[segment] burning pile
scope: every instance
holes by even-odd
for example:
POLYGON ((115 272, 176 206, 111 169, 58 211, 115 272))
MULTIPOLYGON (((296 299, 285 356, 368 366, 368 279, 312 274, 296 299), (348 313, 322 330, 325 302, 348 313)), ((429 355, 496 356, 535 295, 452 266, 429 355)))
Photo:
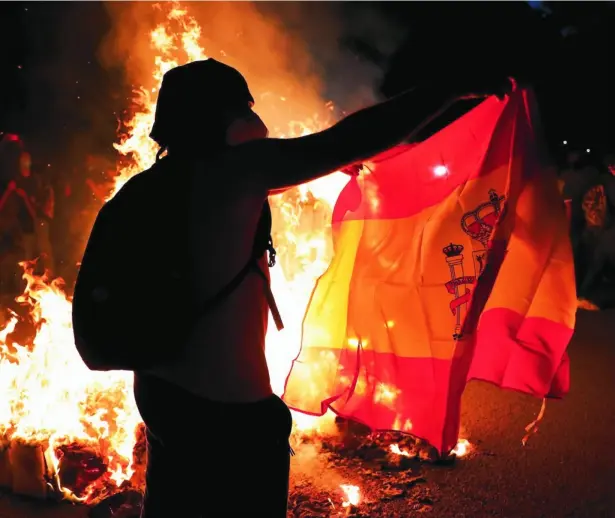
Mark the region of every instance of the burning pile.
MULTIPOLYGON (((142 483, 143 457, 135 452, 141 421, 132 396, 132 374, 123 372, 93 373, 85 367, 72 344, 71 301, 61 280, 33 275, 33 264, 24 262, 26 290, 19 300, 28 310, 36 333, 29 339, 14 338, 18 317, 12 314, 0 327, 0 450, 0 486, 7 486, 22 494, 43 496, 52 492, 70 500, 93 504, 120 490, 139 489, 142 483)), ((272 269, 272 281, 279 305, 284 309, 285 330, 279 334, 272 325, 267 341, 267 357, 275 392, 281 393, 284 380, 299 347, 301 322, 314 282, 327 266, 332 254, 327 226, 332 205, 347 179, 340 173, 272 198, 275 239, 282 268, 272 269)), ((148 136, 152 124, 158 84, 166 71, 181 63, 208 57, 199 45, 202 30, 196 21, 178 4, 166 8, 166 20, 150 33, 150 44, 154 52, 152 86, 143 86, 135 91, 134 109, 115 148, 122 156, 117 172, 114 193, 131 177, 154 163, 157 148, 148 136)), ((308 434, 334 421, 330 415, 318 419, 296 414, 296 429, 308 434)), ((278 131, 278 137, 304 135, 321 127, 316 116, 310 124, 290 123, 288 132, 278 131)), ((351 507, 359 503, 360 495, 358 486, 344 485, 345 501, 336 506, 351 507)), ((266 121, 267 101, 261 100, 256 107, 266 121)))

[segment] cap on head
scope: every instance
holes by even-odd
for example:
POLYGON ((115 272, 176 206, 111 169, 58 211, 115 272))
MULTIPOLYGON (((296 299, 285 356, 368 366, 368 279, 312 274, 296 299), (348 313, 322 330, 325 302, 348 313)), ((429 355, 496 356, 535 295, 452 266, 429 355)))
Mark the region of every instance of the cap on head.
POLYGON ((168 146, 173 140, 188 138, 200 132, 202 136, 213 135, 218 131, 222 136, 225 113, 235 108, 244 108, 254 102, 245 79, 237 70, 213 59, 197 61, 171 69, 164 75, 158 97, 154 123, 149 136, 162 147, 168 146))

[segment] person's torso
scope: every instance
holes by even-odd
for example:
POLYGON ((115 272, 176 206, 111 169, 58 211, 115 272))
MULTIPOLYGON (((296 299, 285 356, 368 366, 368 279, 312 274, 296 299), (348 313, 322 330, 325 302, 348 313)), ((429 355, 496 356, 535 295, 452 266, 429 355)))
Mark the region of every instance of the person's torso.
MULTIPOLYGON (((249 273, 243 282, 226 298, 201 316, 182 355, 172 364, 157 369, 156 374, 200 396, 219 401, 252 401, 261 399, 271 394, 269 376, 264 352, 268 313, 264 279, 256 273, 249 273)), ((242 269, 251 257, 256 229, 267 193, 265 189, 242 189, 240 182, 212 181, 216 171, 199 171, 191 181, 191 226, 194 285, 194 304, 203 304, 220 292, 242 269)), ((267 262, 264 255, 260 263, 261 268, 268 277, 267 262)))

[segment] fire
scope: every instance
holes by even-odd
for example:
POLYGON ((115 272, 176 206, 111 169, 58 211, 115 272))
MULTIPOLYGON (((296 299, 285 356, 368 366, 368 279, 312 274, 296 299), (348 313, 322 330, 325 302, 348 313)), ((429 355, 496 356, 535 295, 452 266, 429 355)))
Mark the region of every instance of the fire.
POLYGON ((360 489, 357 485, 352 485, 344 484, 340 486, 344 493, 345 498, 342 504, 343 507, 348 507, 352 506, 355 507, 359 505, 360 501, 360 489))
POLYGON ((392 444, 391 443, 390 448, 391 453, 402 456, 410 457, 410 453, 406 450, 402 450, 399 446, 398 444, 392 444))
POLYGON ((149 133, 153 124, 158 88, 164 74, 169 70, 183 63, 176 57, 180 50, 187 56, 187 62, 206 59, 208 57, 198 43, 201 36, 201 29, 196 20, 188 15, 187 10, 180 8, 178 4, 174 4, 167 15, 168 23, 157 26, 150 34, 150 44, 155 51, 152 84, 151 88, 141 87, 133 92, 135 96, 134 102, 138 107, 131 120, 125 123, 124 132, 120 138, 120 142, 114 145, 115 149, 122 155, 130 158, 128 162, 118 169, 114 188, 109 199, 119 190, 130 177, 148 168, 155 162, 157 146, 149 137, 149 133))
POLYGON ((466 455, 471 451, 472 447, 468 440, 459 438, 457 444, 451 453, 455 454, 458 457, 462 457, 466 455))
MULTIPOLYGON (((459 438, 456 445, 450 453, 453 454, 457 457, 462 457, 468 454, 472 450, 472 446, 468 440, 463 438, 459 438)), ((407 457, 411 457, 411 453, 407 450, 403 449, 396 443, 389 445, 389 450, 392 454, 407 457)))
POLYGON ((56 474, 61 477, 59 460, 55 453, 58 447, 78 442, 89 447, 108 462, 108 481, 118 486, 132 477, 132 454, 135 441, 135 430, 140 418, 133 400, 127 396, 131 392, 132 376, 126 372, 93 373, 84 365, 72 343, 71 304, 65 293, 62 281, 37 276, 32 273, 33 264, 24 261, 26 288, 19 301, 28 306, 37 332, 31 344, 11 343, 8 339, 17 322, 17 318, 13 316, 0 334, 0 391, 4 396, 0 402, 0 434, 13 441, 46 445, 46 461, 55 468, 56 474))
MULTIPOLYGON (((71 302, 61 280, 33 275, 33 264, 23 263, 27 285, 19 301, 28 306, 37 333, 30 343, 12 343, 10 338, 18 319, 14 315, 0 329, 0 389, 4 396, 0 402, 0 438, 4 442, 43 445, 46 468, 53 473, 59 490, 68 498, 92 503, 130 481, 134 473, 132 463, 137 427, 141 421, 132 396, 132 374, 124 372, 96 373, 89 371, 72 345, 71 302), (62 486, 62 466, 59 448, 73 443, 86 446, 107 462, 106 473, 77 495, 62 486)), ((348 178, 340 173, 272 198, 272 206, 276 217, 274 231, 280 241, 279 259, 282 264, 292 248, 293 261, 272 270, 272 281, 279 305, 284 311, 285 330, 279 334, 273 325, 267 339, 267 356, 275 392, 280 394, 291 363, 298 351, 302 316, 315 281, 326 269, 331 253, 326 224, 332 205, 348 178), (307 213, 313 221, 305 223, 307 213)), ((167 20, 150 32, 150 43, 154 53, 152 83, 135 90, 134 113, 124 124, 122 134, 114 148, 122 155, 110 199, 129 178, 152 165, 158 148, 148 135, 154 118, 157 87, 166 71, 182 63, 209 57, 199 45, 201 29, 195 19, 176 3, 168 8, 156 4, 155 9, 168 9, 167 20)), ((308 124, 291 123, 287 132, 277 137, 297 136, 322 129, 315 118, 308 124)), ((314 430, 331 419, 296 415, 296 428, 302 430, 314 430)))

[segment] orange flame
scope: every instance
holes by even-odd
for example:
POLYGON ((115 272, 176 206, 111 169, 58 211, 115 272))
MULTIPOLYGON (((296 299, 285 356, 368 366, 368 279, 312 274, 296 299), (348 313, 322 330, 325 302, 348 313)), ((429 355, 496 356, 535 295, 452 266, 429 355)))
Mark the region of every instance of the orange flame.
POLYGON ((462 457, 466 455, 472 451, 472 446, 468 440, 460 438, 451 453, 456 455, 458 457, 462 457))
MULTIPOLYGON (((80 358, 72 342, 71 301, 65 292, 61 280, 35 276, 31 264, 23 263, 27 286, 19 301, 28 305, 38 333, 30 344, 13 344, 8 340, 18 321, 14 315, 0 330, 0 390, 4 396, 0 401, 0 438, 45 445, 45 458, 66 498, 95 502, 113 488, 130 482, 134 472, 132 461, 136 439, 135 430, 141 420, 132 396, 132 374, 124 372, 97 373, 89 371, 80 358), (61 486, 61 463, 57 455, 57 447, 74 442, 86 445, 107 462, 107 472, 78 496, 61 486)), ((280 241, 279 260, 286 265, 284 273, 280 267, 272 270, 272 282, 280 307, 284 309, 285 330, 279 333, 274 329, 267 335, 267 357, 275 393, 280 394, 292 360, 298 353, 301 322, 314 282, 325 270, 330 260, 331 250, 326 222, 334 201, 348 178, 340 173, 271 199, 275 218, 273 231, 280 241), (288 258, 291 246, 293 250, 292 263, 288 258), (313 220, 306 224, 306 213, 313 220)), ((149 32, 150 45, 154 53, 152 83, 158 85, 166 71, 184 62, 208 58, 199 44, 202 29, 180 4, 155 5, 157 9, 167 9, 167 20, 149 32)), ((114 148, 124 157, 118 170, 111 198, 128 179, 154 163, 157 147, 148 135, 154 119, 157 86, 144 86, 135 91, 135 110, 114 148)), ((286 134, 278 133, 278 137, 303 135, 322 128, 316 115, 308 124, 289 123, 286 134)), ((315 430, 333 421, 332 416, 319 419, 303 415, 295 415, 297 430, 315 430)))
MULTIPOLYGON (((19 301, 29 306, 31 317, 38 331, 31 344, 10 344, 7 339, 17 323, 16 317, 11 318, 0 334, 0 392, 4 396, 0 401, 0 432, 7 439, 47 445, 46 458, 58 475, 59 461, 55 455, 56 447, 77 441, 89 447, 108 461, 108 473, 105 479, 118 486, 132 477, 132 454, 135 442, 135 429, 141 418, 131 397, 132 375, 125 372, 93 373, 83 364, 72 342, 71 304, 64 291, 61 281, 32 275, 33 264, 24 261, 26 288, 19 301)), ((67 489, 66 496, 76 499, 67 489)))
MULTIPOLYGON (((450 453, 458 457, 462 457, 468 454, 472 450, 472 446, 467 439, 459 438, 457 444, 450 453)), ((389 451, 395 455, 410 457, 410 452, 404 449, 401 449, 399 445, 395 443, 389 446, 389 451)))
POLYGON ((398 444, 392 444, 391 443, 390 448, 391 453, 402 456, 410 457, 410 453, 406 450, 402 450, 399 446, 398 444))
POLYGON ((344 493, 345 498, 342 504, 343 507, 348 507, 352 506, 355 507, 359 505, 361 498, 360 492, 360 488, 355 485, 344 484, 340 486, 344 493))

